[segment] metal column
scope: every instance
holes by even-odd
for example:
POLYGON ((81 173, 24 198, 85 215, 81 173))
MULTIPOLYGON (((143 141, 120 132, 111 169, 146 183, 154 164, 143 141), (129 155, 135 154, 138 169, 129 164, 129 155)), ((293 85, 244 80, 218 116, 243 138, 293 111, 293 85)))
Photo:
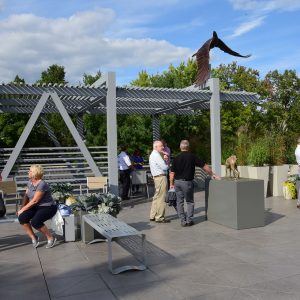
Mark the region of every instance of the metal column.
POLYGON ((107 75, 106 82, 107 90, 106 103, 107 125, 107 135, 108 157, 108 165, 109 187, 109 191, 115 195, 119 195, 118 182, 118 172, 117 149, 117 119, 116 96, 116 76, 114 72, 108 72, 107 75))
POLYGON ((212 169, 217 175, 221 176, 221 136, 220 113, 220 99, 219 78, 212 78, 208 80, 208 84, 212 93, 210 104, 210 116, 211 138, 211 159, 212 169))

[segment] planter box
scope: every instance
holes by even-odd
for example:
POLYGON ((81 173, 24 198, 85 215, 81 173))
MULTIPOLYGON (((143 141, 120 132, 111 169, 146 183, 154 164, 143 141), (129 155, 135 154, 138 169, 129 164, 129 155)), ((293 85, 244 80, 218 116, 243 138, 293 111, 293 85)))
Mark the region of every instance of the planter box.
POLYGON ((298 165, 290 165, 290 175, 293 175, 298 174, 298 165))
POLYGON ((270 191, 272 196, 283 196, 283 182, 287 180, 288 173, 289 169, 289 165, 282 165, 280 166, 271 166, 270 169, 269 181, 270 183, 270 191))
POLYGON ((247 179, 243 178, 243 179, 234 180, 226 178, 221 179, 223 180, 211 180, 209 187, 208 214, 208 220, 235 229, 244 229, 264 226, 264 184, 263 180, 247 179))
POLYGON ((238 166, 238 170, 240 173, 240 177, 243 178, 249 178, 249 173, 248 168, 250 167, 246 166, 238 166))
POLYGON ((259 179, 264 180, 264 197, 268 196, 267 195, 267 191, 269 179, 269 166, 257 167, 249 166, 248 169, 249 174, 249 178, 254 179, 259 179))

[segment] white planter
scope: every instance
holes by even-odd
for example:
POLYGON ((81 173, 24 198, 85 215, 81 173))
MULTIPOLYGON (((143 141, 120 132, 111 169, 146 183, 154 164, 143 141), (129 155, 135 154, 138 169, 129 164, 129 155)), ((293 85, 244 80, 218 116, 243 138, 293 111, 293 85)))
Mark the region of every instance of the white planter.
POLYGON ((298 174, 298 165, 292 165, 288 166, 290 167, 290 175, 293 175, 298 174))
POLYGON ((269 166, 257 167, 249 166, 248 169, 249 174, 249 178, 256 179, 260 179, 264 180, 264 196, 265 198, 267 194, 267 190, 269 178, 269 166))
POLYGON ((249 172, 248 170, 249 166, 238 166, 238 170, 240 174, 240 177, 243 178, 249 178, 249 172))
POLYGON ((270 178, 269 176, 270 182, 270 191, 272 196, 283 196, 283 190, 282 185, 283 187, 283 182, 287 180, 288 173, 289 169, 289 165, 282 165, 280 166, 271 166, 270 169, 270 178))

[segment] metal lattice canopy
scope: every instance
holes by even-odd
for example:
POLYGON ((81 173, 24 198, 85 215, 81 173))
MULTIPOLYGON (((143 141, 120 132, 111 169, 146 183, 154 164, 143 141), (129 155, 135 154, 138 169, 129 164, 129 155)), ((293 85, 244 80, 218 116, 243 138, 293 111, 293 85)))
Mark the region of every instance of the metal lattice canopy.
MULTIPOLYGON (((7 113, 22 113, 31 114, 39 101, 43 93, 48 92, 55 92, 59 97, 68 113, 77 114, 83 113, 102 114, 106 114, 106 105, 107 87, 70 86, 64 85, 24 85, 0 84, 0 112, 7 113)), ((209 109, 209 104, 212 93, 210 90, 202 90, 194 86, 182 89, 129 87, 116 87, 116 94, 117 114, 128 114, 151 115, 169 114, 186 115, 191 115, 200 110, 209 109)), ((220 91, 220 101, 258 102, 258 94, 246 92, 224 92, 220 91)), ((57 113, 58 111, 54 103, 48 101, 43 109, 42 113, 57 113)))
POLYGON ((240 92, 222 92, 219 88, 219 79, 213 78, 208 80, 209 91, 193 86, 182 89, 129 87, 116 87, 116 73, 108 72, 91 86, 40 85, 22 85, 4 84, 0 85, 0 113, 22 113, 31 115, 18 141, 1 174, 3 179, 7 178, 38 117, 41 116, 50 137, 56 145, 58 143, 46 119, 41 115, 49 113, 60 113, 95 176, 101 176, 101 173, 83 141, 83 136, 78 131, 83 131, 83 120, 81 120, 83 113, 98 114, 106 114, 107 130, 109 190, 118 195, 117 131, 117 114, 129 114, 152 115, 153 138, 159 138, 159 116, 165 114, 191 115, 205 109, 210 109, 211 145, 212 168, 216 174, 221 174, 220 101, 258 102, 259 98, 256 93, 240 92), (68 114, 77 114, 77 120, 77 130, 68 114))

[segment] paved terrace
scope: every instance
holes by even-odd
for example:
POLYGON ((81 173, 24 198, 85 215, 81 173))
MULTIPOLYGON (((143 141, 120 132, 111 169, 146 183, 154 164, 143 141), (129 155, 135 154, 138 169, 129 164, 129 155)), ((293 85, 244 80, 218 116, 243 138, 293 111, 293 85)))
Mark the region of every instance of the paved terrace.
MULTIPOLYGON (((115 275, 110 274, 107 268, 107 243, 86 245, 81 242, 69 243, 60 242, 56 247, 48 250, 44 248, 44 244, 35 251, 17 223, 0 224, 1 231, 0 240, 0 299, 10 300, 27 299, 33 300, 56 299, 67 300, 86 299, 90 300, 97 299, 150 299, 191 299, 236 300, 271 299, 300 300, 300 245, 299 232, 300 224, 299 211, 295 207, 295 202, 276 197, 266 199, 265 227, 236 231, 203 219, 204 193, 199 191, 196 195, 196 205, 195 226, 182 228, 172 208, 167 208, 167 214, 172 221, 170 224, 155 224, 148 222, 150 201, 125 207, 118 217, 145 233, 148 241, 147 252, 149 268, 145 271, 133 271, 115 275)), ((115 264, 134 259, 118 245, 114 245, 113 251, 115 264)))

